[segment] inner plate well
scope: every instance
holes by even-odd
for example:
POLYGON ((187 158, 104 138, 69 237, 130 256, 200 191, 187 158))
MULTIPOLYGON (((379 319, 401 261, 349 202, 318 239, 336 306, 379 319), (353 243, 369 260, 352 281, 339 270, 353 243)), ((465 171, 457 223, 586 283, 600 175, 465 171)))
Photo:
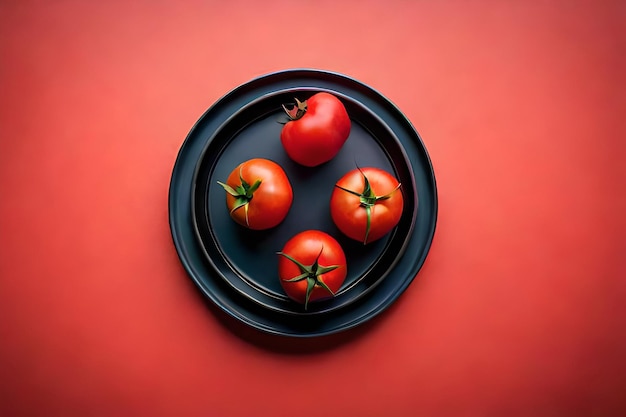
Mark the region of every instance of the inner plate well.
POLYGON ((401 144, 389 127, 375 114, 357 100, 334 91, 328 91, 341 99, 350 115, 352 123, 350 136, 337 156, 332 160, 320 166, 311 168, 300 166, 289 159, 280 142, 281 123, 287 120, 280 105, 294 102, 294 97, 303 100, 322 89, 300 88, 273 92, 260 97, 244 106, 221 125, 208 141, 195 170, 192 194, 192 216, 198 240, 204 251, 206 261, 217 274, 240 295, 267 309, 286 314, 313 315, 331 312, 346 306, 368 293, 383 279, 403 253, 414 226, 417 208, 417 195, 412 168, 401 144), (332 222, 329 209, 330 196, 338 178, 356 167, 374 166, 390 172, 401 181, 405 204, 403 216, 397 228, 385 238, 367 245, 345 238, 332 222), (342 288, 333 299, 311 304, 306 312, 284 294, 278 279, 276 254, 293 235, 308 229, 322 230, 337 239, 347 253, 348 275, 342 288), (283 167, 293 187, 294 201, 287 218, 277 227, 266 231, 251 231, 237 224, 230 218, 225 202, 225 191, 216 181, 224 181, 238 164, 252 158, 266 158, 274 161, 283 167))

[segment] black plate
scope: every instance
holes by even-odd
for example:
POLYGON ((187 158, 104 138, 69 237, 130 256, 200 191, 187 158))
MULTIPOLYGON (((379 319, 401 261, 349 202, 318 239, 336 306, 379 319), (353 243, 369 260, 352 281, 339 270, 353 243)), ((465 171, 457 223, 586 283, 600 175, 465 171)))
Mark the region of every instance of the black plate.
POLYGON ((212 106, 193 127, 180 151, 174 168, 170 189, 170 224, 177 251, 190 276, 206 296, 228 314, 262 331, 293 336, 317 336, 351 328, 377 315, 393 302, 412 281, 425 260, 435 229, 437 205, 435 178, 428 155, 417 132, 397 108, 376 91, 350 78, 334 73, 309 70, 290 70, 257 78, 233 90, 212 106), (404 214, 398 227, 385 238, 366 246, 343 237, 332 223, 328 209, 328 201, 335 181, 357 166, 377 166, 394 174, 401 181, 405 198, 404 214), (346 252, 349 274, 339 294, 329 301, 311 304, 307 312, 287 298, 281 290, 276 271, 277 257, 275 253, 297 232, 311 228, 323 230, 337 238, 346 252), (289 160, 280 144, 281 103, 293 102, 294 96, 302 100, 319 91, 330 91, 343 101, 353 122, 350 137, 337 157, 328 163, 315 168, 302 167, 289 160), (270 231, 251 231, 237 225, 229 218, 223 190, 216 181, 224 180, 237 164, 253 157, 269 158, 283 166, 294 188, 294 203, 285 221, 270 231))
POLYGON ((291 102, 295 95, 303 101, 322 89, 299 88, 278 91, 265 95, 243 107, 224 123, 209 140, 197 166, 192 193, 192 216, 199 241, 205 251, 206 259, 220 276, 238 292, 268 309, 288 314, 311 315, 333 312, 348 305, 375 288, 376 283, 385 277, 403 253, 412 231, 417 209, 415 184, 411 165, 398 139, 383 121, 362 104, 335 91, 326 90, 342 100, 352 120, 350 136, 338 155, 330 162, 314 168, 303 167, 291 161, 282 148, 280 141, 281 122, 286 118, 280 104, 291 102), (397 228, 385 238, 365 246, 342 235, 332 222, 329 209, 330 196, 337 180, 357 166, 378 167, 394 174, 401 181, 404 198, 403 215, 397 228), (323 230, 337 239, 346 253, 348 265, 348 275, 344 284, 335 297, 327 301, 312 303, 307 310, 287 297, 278 282, 277 253, 294 234, 309 229, 323 230), (246 160, 257 157, 267 158, 276 162, 285 169, 294 190, 294 201, 288 216, 278 227, 264 231, 252 231, 242 227, 231 220, 225 204, 225 192, 218 182, 225 180, 235 166, 246 160))

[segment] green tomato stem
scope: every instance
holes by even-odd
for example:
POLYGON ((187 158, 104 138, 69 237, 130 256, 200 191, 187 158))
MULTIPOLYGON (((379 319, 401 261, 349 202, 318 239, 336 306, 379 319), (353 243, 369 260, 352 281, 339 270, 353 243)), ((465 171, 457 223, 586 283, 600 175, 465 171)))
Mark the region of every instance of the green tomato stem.
POLYGON ((277 252, 277 254, 283 256, 298 266, 300 270, 301 274, 293 278, 282 280, 286 282, 297 282, 306 279, 307 281, 307 286, 304 305, 305 311, 307 310, 309 301, 312 293, 315 287, 320 287, 324 289, 334 297, 334 293, 322 279, 322 275, 339 268, 339 265, 323 266, 319 264, 319 259, 323 251, 323 246, 312 265, 305 265, 300 262, 291 256, 283 252, 277 252))
POLYGON ((226 192, 235 198, 235 203, 230 211, 231 217, 234 213, 234 212, 242 208, 244 209, 246 225, 249 226, 249 220, 248 216, 249 204, 253 197, 255 191, 260 187, 262 180, 258 179, 251 185, 243 179, 240 168, 239 178, 240 180, 240 184, 234 188, 227 184, 219 181, 216 182, 223 187, 226 192))
POLYGON ((398 190, 401 185, 400 183, 390 192, 382 196, 376 196, 372 189, 369 181, 367 177, 359 167, 358 169, 362 174, 364 181, 364 186, 362 192, 357 192, 343 187, 336 184, 336 187, 355 196, 359 197, 360 205, 362 207, 366 210, 366 229, 363 244, 367 244, 368 239, 371 228, 372 207, 378 202, 390 198, 392 194, 398 190))

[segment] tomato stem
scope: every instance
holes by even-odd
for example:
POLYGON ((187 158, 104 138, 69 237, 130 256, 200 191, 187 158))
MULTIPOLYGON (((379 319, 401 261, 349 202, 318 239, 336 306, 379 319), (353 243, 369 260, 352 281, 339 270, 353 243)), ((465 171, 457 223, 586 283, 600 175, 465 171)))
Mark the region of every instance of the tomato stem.
POLYGON ((362 207, 366 210, 366 229, 363 244, 367 244, 368 239, 371 227, 372 210, 376 203, 382 200, 389 199, 393 193, 397 191, 401 186, 400 182, 391 192, 381 196, 377 196, 372 189, 369 181, 367 177, 360 168, 357 168, 362 174, 364 181, 364 185, 363 189, 360 193, 335 184, 336 187, 355 196, 359 197, 360 205, 362 207))
POLYGON ((294 98, 296 103, 291 109, 288 109, 283 103, 282 107, 285 112, 290 120, 297 120, 304 116, 307 110, 307 104, 306 100, 301 102, 298 98, 294 98))
POLYGON ((306 279, 307 281, 307 287, 305 297, 304 309, 307 310, 309 301, 312 293, 315 287, 321 287, 334 296, 334 293, 322 279, 322 275, 339 268, 339 265, 323 266, 319 264, 319 259, 323 251, 323 245, 313 264, 309 265, 305 265, 291 256, 283 252, 277 252, 277 254, 283 256, 298 266, 300 270, 301 274, 295 277, 288 279, 282 279, 286 282, 297 282, 306 279))
POLYGON ((230 215, 232 216, 234 212, 242 208, 244 209, 246 225, 249 226, 249 220, 248 215, 249 203, 252 199, 255 191, 260 187, 262 182, 259 178, 251 185, 243 179, 240 170, 239 178, 241 183, 234 188, 227 184, 217 181, 217 183, 223 187, 226 192, 235 198, 235 203, 230 211, 230 215))

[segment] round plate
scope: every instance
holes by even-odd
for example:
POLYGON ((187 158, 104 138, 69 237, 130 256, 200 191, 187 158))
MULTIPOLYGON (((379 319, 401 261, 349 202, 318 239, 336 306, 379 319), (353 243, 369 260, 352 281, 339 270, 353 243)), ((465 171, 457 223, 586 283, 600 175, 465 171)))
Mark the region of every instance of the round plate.
POLYGON ((415 182, 410 162, 396 136, 382 120, 361 103, 336 91, 306 88, 277 91, 263 96, 243 107, 225 122, 210 138, 197 166, 192 193, 192 218, 207 259, 218 275, 242 295, 268 309, 288 314, 309 315, 328 313, 344 307, 371 291, 380 280, 384 278, 403 253, 412 231, 417 210, 415 182), (335 184, 344 174, 358 167, 378 167, 394 174, 401 181, 404 198, 403 215, 397 227, 384 239, 365 245, 344 236, 335 226, 330 218, 329 201, 335 184), (310 304, 307 310, 287 297, 278 282, 277 253, 294 234, 311 229, 323 230, 337 239, 346 253, 349 274, 339 292, 331 299, 310 304), (283 149, 280 142, 281 123, 286 117, 280 105, 292 101, 295 94, 302 101, 321 90, 334 94, 342 100, 351 119, 351 133, 338 155, 329 162, 313 168, 304 167, 292 162, 283 149), (225 191, 217 182, 225 180, 233 169, 242 161, 259 157, 273 160, 285 169, 294 190, 294 202, 287 217, 278 227, 263 231, 251 231, 233 222, 225 205, 225 191))
POLYGON ((415 277, 426 257, 434 234, 437 210, 436 186, 432 166, 426 150, 418 134, 403 114, 381 94, 357 81, 339 74, 312 70, 290 70, 263 76, 238 87, 216 102, 199 120, 190 132, 179 153, 172 175, 169 204, 171 231, 180 259, 191 277, 204 294, 226 313, 259 330, 289 336, 318 336, 351 328, 379 314, 401 294, 415 277), (335 182, 348 171, 357 167, 376 166, 393 174, 400 180, 405 200, 403 216, 397 228, 385 238, 367 245, 345 238, 336 228, 330 218, 328 203, 335 182), (277 253, 291 236, 306 229, 320 229, 336 237, 346 252, 349 274, 341 290, 333 299, 310 304, 307 311, 284 296, 277 277, 277 253), (281 104, 305 99, 318 91, 328 91, 342 100, 352 120, 351 136, 335 159, 314 169, 294 164, 286 155, 280 143, 283 116, 281 104), (269 231, 249 231, 230 220, 225 204, 225 192, 216 182, 224 180, 236 165, 255 156, 274 160, 284 168, 294 188, 294 203, 285 221, 269 231))

